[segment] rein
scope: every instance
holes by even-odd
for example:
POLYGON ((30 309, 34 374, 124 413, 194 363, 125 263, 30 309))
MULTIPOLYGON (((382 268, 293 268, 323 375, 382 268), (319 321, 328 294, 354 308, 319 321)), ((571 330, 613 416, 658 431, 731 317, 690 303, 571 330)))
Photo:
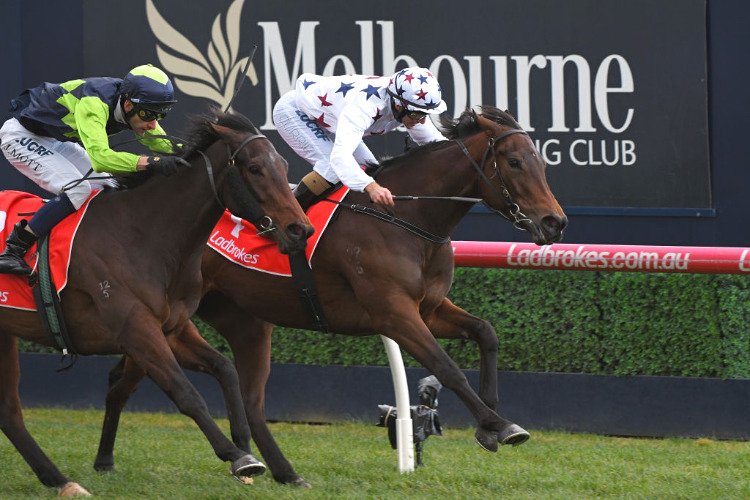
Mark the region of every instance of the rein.
POLYGON ((479 175, 481 180, 485 181, 490 188, 495 194, 504 199, 508 207, 508 215, 501 211, 493 208, 485 204, 490 210, 502 216, 513 223, 514 227, 521 229, 521 222, 530 222, 529 218, 521 212, 520 208, 514 201, 501 174, 497 164, 497 153, 493 147, 502 139, 513 134, 521 134, 528 135, 526 131, 518 129, 511 129, 489 139, 487 148, 482 158, 481 165, 485 164, 491 151, 493 155, 493 168, 500 182, 501 191, 498 191, 487 176, 485 175, 480 166, 473 158, 466 147, 460 139, 456 138, 454 140, 471 163, 479 175))
POLYGON ((327 201, 349 209, 356 213, 368 215, 385 222, 393 224, 433 243, 442 244, 449 242, 450 238, 437 236, 410 223, 393 215, 387 214, 363 205, 351 204, 347 204, 326 198, 320 201, 327 201))
MULTIPOLYGON (((186 141, 178 137, 170 135, 149 135, 151 136, 137 138, 124 141, 111 146, 111 150, 130 143, 139 142, 145 139, 167 139, 171 144, 173 148, 176 143, 178 145, 186 141)), ((103 180, 112 179, 113 175, 91 176, 94 172, 92 167, 82 178, 69 182, 63 186, 60 192, 63 193, 87 180, 103 180)))
MULTIPOLYGON (((227 143, 227 150, 228 158, 226 168, 222 173, 218 181, 218 187, 214 180, 213 166, 208 156, 201 151, 198 151, 203 158, 205 163, 209 181, 214 197, 218 204, 223 210, 227 206, 223 204, 218 194, 218 190, 223 184, 230 172, 239 171, 235 160, 237 156, 247 144, 256 139, 268 139, 265 135, 259 134, 246 137, 234 151, 233 153, 227 143)), ((253 220, 249 220, 261 230, 257 233, 261 235, 277 229, 270 217, 261 212, 253 220)), ((253 199, 257 204, 257 200, 253 199)))
MULTIPOLYGON (((229 172, 239 171, 235 160, 237 156, 247 144, 256 139, 267 139, 266 135, 260 134, 251 135, 244 139, 233 153, 227 143, 227 152, 228 156, 227 167, 221 175, 217 186, 221 187, 229 172)), ((257 233, 261 235, 276 230, 273 220, 262 212, 254 197, 252 198, 255 203, 254 210, 258 215, 251 220, 247 219, 261 230, 257 233)), ((218 195, 217 187, 214 180, 213 167, 211 161, 205 153, 201 151, 197 151, 203 158, 206 165, 210 185, 215 199, 221 208, 225 209, 226 205, 222 203, 218 195)), ((90 177, 93 171, 93 168, 82 178, 68 184, 62 189, 64 191, 82 182, 87 179, 106 179, 110 176, 98 177, 90 177)), ((160 138, 169 140, 174 144, 176 140, 184 143, 185 141, 176 136, 166 135, 155 135, 147 137, 149 139, 160 138)), ((133 142, 141 141, 144 138, 137 138, 119 143, 112 148, 117 147, 133 142)), ((255 52, 256 46, 246 66, 246 70, 250 63, 255 52)), ((235 95, 239 90, 240 84, 235 95)))
MULTIPOLYGON (((515 134, 522 134, 527 135, 526 131, 518 129, 510 129, 490 139, 480 164, 485 165, 491 151, 494 157, 493 168, 497 177, 500 181, 501 191, 498 191, 473 158, 461 140, 457 138, 454 140, 469 160, 479 175, 481 180, 485 181, 494 193, 505 200, 508 207, 508 215, 500 211, 488 206, 490 210, 511 221, 516 228, 522 229, 521 222, 530 221, 526 215, 521 212, 520 208, 514 201, 501 174, 497 165, 497 153, 494 148, 499 141, 508 136, 515 134)), ((344 203, 324 198, 324 200, 347 208, 356 213, 368 215, 385 222, 393 224, 431 242, 439 244, 447 243, 450 238, 437 236, 395 216, 365 206, 354 204, 348 205, 344 203)), ((394 201, 407 201, 424 199, 474 203, 482 202, 481 198, 426 196, 393 196, 394 201)))

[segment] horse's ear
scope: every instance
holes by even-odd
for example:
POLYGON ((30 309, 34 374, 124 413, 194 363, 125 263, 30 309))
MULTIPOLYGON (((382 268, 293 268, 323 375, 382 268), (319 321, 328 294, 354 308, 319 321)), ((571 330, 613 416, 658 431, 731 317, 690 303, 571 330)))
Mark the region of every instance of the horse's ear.
POLYGON ((232 138, 236 138, 239 134, 237 131, 227 127, 213 123, 208 123, 213 130, 215 134, 225 140, 231 140, 232 138))
POLYGON ((213 129, 216 134, 222 136, 228 133, 229 128, 213 123, 209 123, 210 127, 213 129))
POLYGON ((517 121, 514 115, 507 109, 506 108, 505 113, 513 119, 513 121, 517 121))

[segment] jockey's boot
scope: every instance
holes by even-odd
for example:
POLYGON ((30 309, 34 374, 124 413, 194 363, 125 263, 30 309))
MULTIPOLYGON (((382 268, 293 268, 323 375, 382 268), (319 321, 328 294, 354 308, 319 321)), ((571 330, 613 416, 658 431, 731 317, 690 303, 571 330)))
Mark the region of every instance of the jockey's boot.
POLYGON ((304 212, 307 212, 308 208, 321 199, 330 194, 337 188, 339 184, 333 185, 314 170, 303 177, 299 183, 295 188, 293 193, 304 212))
POLYGON ((16 224, 7 239, 5 248, 0 257, 0 273, 16 274, 23 275, 31 275, 33 271, 29 266, 24 259, 26 253, 33 244, 37 241, 37 237, 25 229, 28 221, 22 220, 16 224))
POLYGON ((317 197, 317 195, 311 191, 309 189, 305 183, 301 181, 295 188, 293 192, 295 198, 304 212, 307 212, 307 210, 314 202, 317 197))

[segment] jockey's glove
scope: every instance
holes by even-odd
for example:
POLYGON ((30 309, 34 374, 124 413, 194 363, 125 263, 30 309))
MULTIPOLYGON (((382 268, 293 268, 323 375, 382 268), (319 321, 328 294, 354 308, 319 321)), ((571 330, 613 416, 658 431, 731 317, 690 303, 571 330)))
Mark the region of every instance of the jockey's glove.
POLYGON ((190 165, 187 161, 182 158, 175 156, 149 156, 147 159, 147 170, 165 176, 169 176, 177 172, 182 167, 189 167, 190 165))

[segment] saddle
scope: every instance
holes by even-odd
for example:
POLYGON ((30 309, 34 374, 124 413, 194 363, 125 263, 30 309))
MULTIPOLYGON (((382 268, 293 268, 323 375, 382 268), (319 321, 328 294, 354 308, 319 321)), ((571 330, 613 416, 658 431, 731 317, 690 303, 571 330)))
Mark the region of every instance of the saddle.
MULTIPOLYGON (((65 355, 76 355, 66 331, 59 300, 59 294, 67 284, 69 263, 73 241, 77 230, 91 201, 100 191, 94 191, 83 207, 62 221, 45 237, 39 239, 35 245, 31 247, 29 255, 36 255, 36 260, 31 262, 35 271, 30 277, 8 274, 0 274, 0 306, 31 311, 38 311, 41 323, 53 345, 65 355)), ((28 193, 16 191, 1 191, 0 196, 0 246, 6 240, 9 232, 19 220, 32 216, 44 202, 42 198, 28 193)))

